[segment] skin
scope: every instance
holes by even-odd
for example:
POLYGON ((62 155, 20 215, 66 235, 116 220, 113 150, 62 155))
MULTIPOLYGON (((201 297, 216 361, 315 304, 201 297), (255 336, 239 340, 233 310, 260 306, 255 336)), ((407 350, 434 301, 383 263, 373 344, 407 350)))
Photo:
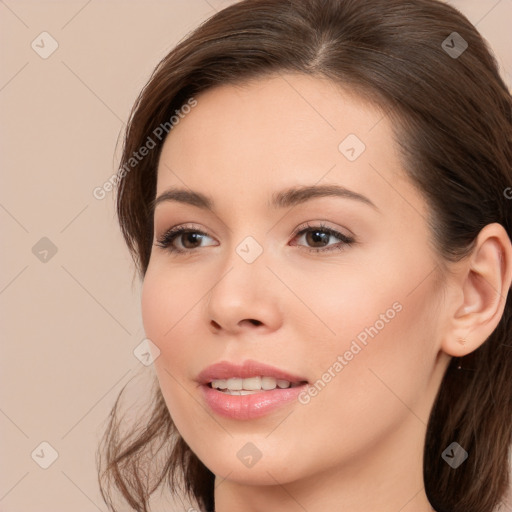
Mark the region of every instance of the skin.
MULTIPOLYGON (((198 105, 173 129, 164 144, 158 170, 157 196, 170 187, 178 186, 210 195, 215 203, 212 211, 173 201, 159 203, 155 211, 155 244, 168 228, 182 224, 209 234, 191 245, 188 254, 175 254, 154 244, 143 286, 142 313, 146 334, 161 351, 154 364, 165 401, 181 435, 201 461, 216 475, 216 512, 281 510, 285 512, 339 510, 342 502, 344 512, 431 512, 424 489, 422 459, 427 420, 443 375, 452 356, 462 356, 478 348, 495 329, 501 317, 511 280, 511 245, 504 229, 498 223, 484 227, 470 256, 453 265, 443 261, 431 246, 427 223, 428 205, 404 172, 393 139, 391 122, 379 109, 324 79, 291 74, 259 79, 241 86, 221 86, 198 95, 198 105), (315 382, 347 351, 358 334, 373 325, 397 301, 402 307, 306 406, 295 401, 257 420, 243 421, 220 417, 206 407, 195 378, 204 367, 222 360, 240 362, 250 358, 276 366, 315 382), (266 204, 273 193, 292 186, 330 183, 343 186, 368 197, 377 208, 349 198, 319 197, 291 208, 273 210, 266 204), (307 222, 312 226, 323 224, 357 240, 340 251, 308 252, 308 248, 342 245, 333 235, 323 243, 293 233, 307 222), (337 148, 348 134, 357 134, 367 149, 352 163, 337 148), (235 248, 249 235, 264 249, 252 264, 242 260, 235 248), (246 468, 236 454, 249 441, 263 454, 255 465, 246 468)), ((183 248, 184 236, 176 238, 174 245, 183 248)))

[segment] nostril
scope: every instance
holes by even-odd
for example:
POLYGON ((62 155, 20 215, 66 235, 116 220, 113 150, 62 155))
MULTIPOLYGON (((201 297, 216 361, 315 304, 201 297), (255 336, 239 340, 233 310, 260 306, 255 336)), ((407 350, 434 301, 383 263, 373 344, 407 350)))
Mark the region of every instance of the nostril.
MULTIPOLYGON (((260 321, 255 319, 247 319, 242 321, 243 322, 249 322, 254 325, 257 326, 264 324, 260 321)), ((211 320, 210 324, 217 330, 218 330, 222 329, 222 326, 220 324, 213 320, 211 320)))

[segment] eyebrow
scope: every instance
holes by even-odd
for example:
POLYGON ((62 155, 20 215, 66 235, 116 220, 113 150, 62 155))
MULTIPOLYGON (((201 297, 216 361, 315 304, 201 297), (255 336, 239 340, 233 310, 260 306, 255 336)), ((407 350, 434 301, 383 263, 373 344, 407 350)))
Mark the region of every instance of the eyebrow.
MULTIPOLYGON (((272 194, 272 199, 266 204, 271 208, 275 209, 292 207, 306 202, 315 198, 332 196, 355 200, 368 205, 378 211, 377 207, 370 199, 363 195, 338 185, 330 184, 332 185, 317 185, 292 187, 272 194)), ((214 210, 214 201, 211 197, 199 192, 180 188, 170 188, 164 192, 151 202, 150 207, 153 213, 156 206, 164 202, 171 201, 187 204, 203 209, 214 210)))

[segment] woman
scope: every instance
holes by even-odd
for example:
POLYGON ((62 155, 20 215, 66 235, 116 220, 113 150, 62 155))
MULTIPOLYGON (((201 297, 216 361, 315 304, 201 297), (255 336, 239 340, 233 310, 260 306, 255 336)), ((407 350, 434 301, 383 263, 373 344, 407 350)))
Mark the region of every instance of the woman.
POLYGON ((121 435, 118 406, 114 407, 102 450, 102 493, 114 511, 107 483, 113 483, 133 509, 146 511, 150 495, 164 480, 174 494, 183 486, 202 512, 325 510, 401 512, 489 512, 499 505, 509 485, 512 401, 512 368, 509 288, 512 280, 511 218, 512 101, 495 61, 478 32, 460 12, 436 0, 245 0, 215 14, 162 59, 136 102, 127 129, 119 173, 117 204, 121 229, 143 280, 142 315, 158 379, 149 416, 143 418, 144 429, 121 435))

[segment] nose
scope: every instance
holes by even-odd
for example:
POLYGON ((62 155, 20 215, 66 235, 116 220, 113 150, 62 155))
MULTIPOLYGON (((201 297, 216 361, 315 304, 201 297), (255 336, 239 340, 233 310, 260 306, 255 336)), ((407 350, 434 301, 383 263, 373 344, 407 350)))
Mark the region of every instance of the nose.
POLYGON ((263 254, 252 263, 248 263, 235 254, 229 260, 222 275, 214 285, 208 295, 206 312, 210 329, 215 334, 227 333, 234 334, 239 334, 245 331, 251 332, 256 329, 260 332, 277 330, 282 322, 282 304, 279 296, 283 291, 282 286, 267 266, 267 261, 263 254))

